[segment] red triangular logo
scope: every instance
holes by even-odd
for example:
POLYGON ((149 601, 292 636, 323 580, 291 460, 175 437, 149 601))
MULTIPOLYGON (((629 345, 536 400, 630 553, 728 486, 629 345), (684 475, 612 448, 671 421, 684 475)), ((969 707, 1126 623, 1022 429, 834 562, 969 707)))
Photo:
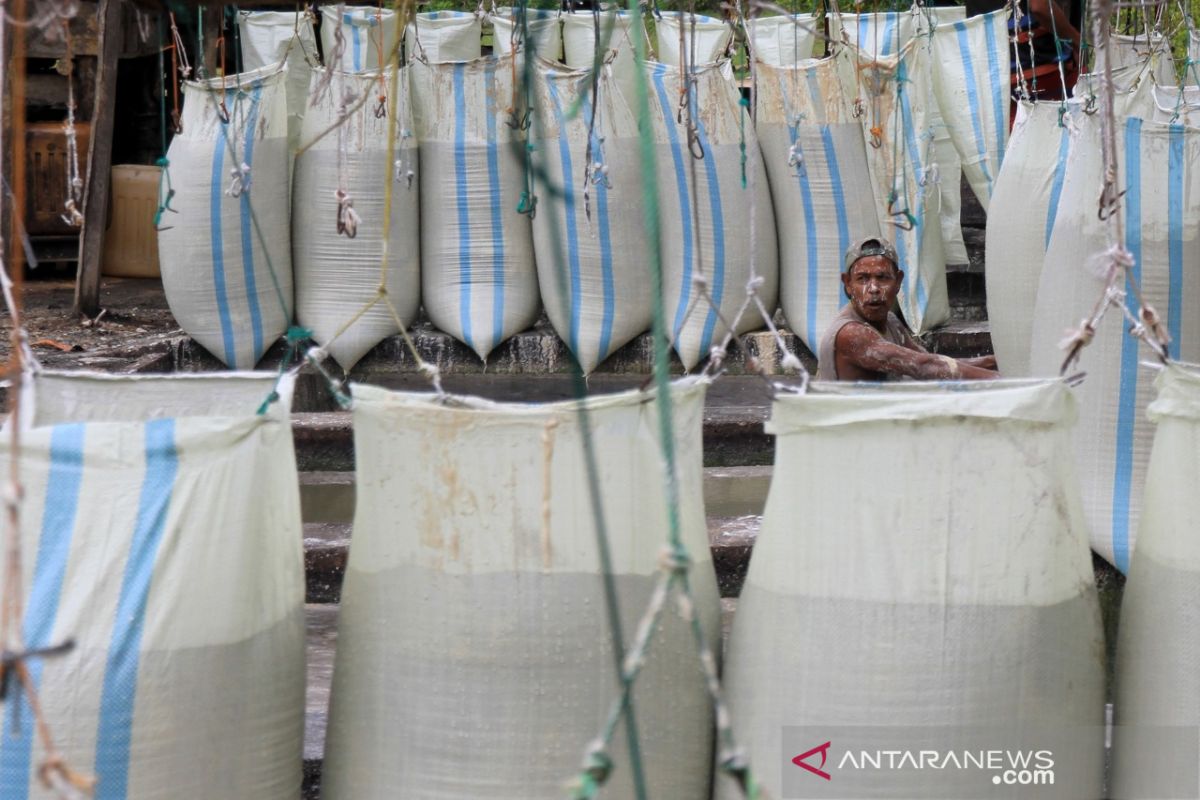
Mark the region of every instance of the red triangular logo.
POLYGON ((822 769, 825 765, 827 757, 827 752, 831 745, 830 740, 823 744, 813 748, 793 758, 792 763, 826 780, 831 780, 831 776, 822 769), (804 761, 818 752, 820 753, 820 763, 819 767, 814 767, 804 761))

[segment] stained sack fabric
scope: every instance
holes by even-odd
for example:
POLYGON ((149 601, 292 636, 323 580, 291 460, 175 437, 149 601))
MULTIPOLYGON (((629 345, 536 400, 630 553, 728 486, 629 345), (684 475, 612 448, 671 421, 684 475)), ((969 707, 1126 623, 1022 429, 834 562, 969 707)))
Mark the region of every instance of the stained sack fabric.
POLYGON ((838 78, 835 57, 780 68, 758 63, 757 131, 768 176, 780 244, 780 301, 789 325, 815 353, 822 333, 845 301, 841 280, 845 252, 851 243, 880 234, 861 126, 854 117, 838 78))
MULTIPOLYGON (((587 747, 600 731, 617 691, 583 447, 580 411, 572 402, 542 405, 498 404, 466 397, 442 403, 429 396, 354 386, 357 477, 355 528, 343 591, 322 790, 325 798, 363 800, 403 797, 560 800, 587 747), (411 459, 418 453, 424 467, 413 472, 411 459)), ((654 394, 637 391, 586 400, 621 616, 628 641, 649 600, 667 533, 667 505, 654 394)), ((649 797, 701 798, 707 795, 710 778, 713 716, 689 625, 668 608, 633 693, 649 797)), ((701 428, 704 384, 689 380, 672 388, 682 536, 694 562, 691 573, 697 618, 710 642, 717 641, 719 609, 703 513, 701 428)), ((605 796, 634 797, 621 725, 608 752, 616 763, 605 796)))
POLYGON ((1163 370, 1156 380, 1157 396, 1146 409, 1156 427, 1145 487, 1145 503, 1134 553, 1123 593, 1117 652, 1113 775, 1114 797, 1131 798, 1187 796, 1196 784, 1195 738, 1188 744, 1186 732, 1200 723, 1200 697, 1194 679, 1198 645, 1193 613, 1200 599, 1200 554, 1189 504, 1200 478, 1200 378, 1194 368, 1174 365, 1163 370))
POLYGON ((797 15, 780 16, 752 17, 747 25, 747 34, 754 48, 753 57, 765 64, 776 67, 790 67, 824 52, 824 44, 816 46, 816 21, 814 17, 797 15))
MULTIPOLYGON (((869 55, 887 56, 897 54, 915 37, 928 37, 935 26, 965 20, 966 8, 961 6, 915 7, 911 10, 833 15, 829 22, 834 42, 847 41, 869 55)), ((928 105, 929 123, 934 139, 933 158, 936 170, 931 168, 926 181, 933 198, 933 207, 937 212, 942 234, 945 261, 949 264, 964 264, 969 261, 961 227, 961 161, 936 99, 928 105)), ((926 59, 926 65, 937 64, 926 59)))
POLYGON ((1075 124, 1065 104, 1054 102, 1021 102, 1018 107, 1007 156, 994 185, 986 231, 985 271, 988 316, 993 346, 1001 374, 1010 377, 1027 377, 1030 373, 1029 359, 1034 309, 1046 248, 1050 241, 1063 188, 1070 145, 1070 125, 1090 125, 1090 118, 1075 124))
POLYGON ((963 173, 984 210, 988 209, 992 191, 1003 161, 1008 137, 1011 96, 1009 85, 1009 58, 1007 48, 1007 8, 997 11, 936 26, 933 36, 934 63, 939 66, 933 70, 933 86, 939 109, 961 159, 963 173))
MULTIPOLYGON (((530 40, 533 44, 533 52, 538 56, 553 61, 562 61, 563 55, 561 15, 558 11, 528 8, 526 12, 526 25, 530 40)), ((523 47, 522 33, 518 16, 519 8, 506 8, 488 16, 494 30, 493 43, 493 52, 498 55, 504 55, 514 50, 514 41, 518 50, 523 47)))
POLYGON ((762 326, 762 319, 753 306, 738 319, 751 279, 759 279, 755 290, 767 309, 775 308, 778 290, 778 259, 773 212, 765 173, 753 127, 735 86, 723 76, 720 64, 697 69, 690 84, 689 102, 695 111, 693 134, 689 134, 686 115, 679 120, 680 67, 647 62, 651 99, 651 124, 655 141, 661 224, 660 253, 664 274, 664 294, 674 348, 687 370, 695 367, 724 337, 731 323, 738 334, 762 326), (743 166, 743 145, 748 156, 743 166))
POLYGON ((592 69, 596 59, 597 41, 599 42, 603 62, 610 52, 615 51, 611 64, 616 82, 629 104, 633 104, 637 72, 631 31, 634 21, 625 11, 607 10, 595 16, 588 12, 571 12, 562 15, 562 32, 565 65, 573 69, 592 69))
MULTIPOLYGON (((96 797, 165 800, 234 797, 292 800, 300 791, 304 706, 304 577, 297 475, 287 411, 290 386, 279 385, 281 400, 262 416, 254 411, 276 384, 275 374, 193 379, 56 376, 39 394, 54 404, 37 410, 36 426, 22 435, 19 473, 25 492, 21 518, 25 645, 36 649, 75 640, 69 653, 29 662, 30 676, 59 753, 68 765, 97 779, 96 797), (208 415, 191 416, 200 390, 208 415)), ((0 796, 14 799, 59 797, 43 787, 36 772, 48 756, 22 693, 12 686, 4 707, 5 736, 0 737, 0 796)), ((0 477, 8 482, 9 444, 5 439, 0 477)))
POLYGON ((665 12, 655 19, 658 58, 663 64, 677 65, 689 62, 697 66, 716 62, 724 57, 732 38, 733 30, 727 23, 719 19, 702 15, 694 15, 681 12, 665 12), (695 56, 691 57, 694 40, 695 56), (681 27, 683 40, 682 47, 680 43, 681 27))
POLYGON ((556 191, 538 190, 543 199, 533 223, 535 256, 542 300, 551 323, 577 359, 585 374, 591 373, 602 360, 651 326, 651 299, 646 282, 650 246, 644 230, 643 183, 636 123, 615 83, 611 69, 605 67, 593 96, 590 72, 555 69, 542 61, 537 74, 536 97, 538 116, 531 127, 535 163, 556 191))
MULTIPOLYGON (((383 339, 400 331, 392 312, 383 301, 377 302, 334 340, 336 333, 377 296, 381 278, 395 311, 406 326, 415 318, 420 302, 419 154, 413 127, 407 67, 393 77, 390 72, 334 75, 330 91, 317 94, 305 121, 304 138, 316 142, 297 159, 293 203, 293 251, 296 285, 297 319, 346 371, 383 339), (359 218, 350 238, 338 230, 340 191, 359 218), (371 95, 372 100, 355 109, 344 107, 341 99, 348 90, 355 96, 371 95), (388 128, 394 129, 393 158, 389 161, 388 128), (391 191, 390 220, 384 218, 389 183, 391 191), (386 96, 382 117, 377 115, 379 95, 386 96), (385 227, 389 238, 384 262, 385 227), (345 123, 335 128, 335 124, 346 115, 345 123), (321 139, 316 138, 331 128, 335 129, 321 139)), ((314 77, 314 90, 323 76, 320 69, 314 77)))
POLYGON ((480 58, 482 54, 482 29, 481 18, 474 13, 450 10, 417 13, 414 17, 414 23, 405 28, 405 48, 408 59, 418 58, 431 62, 453 62, 468 61, 480 58))
POLYGON ((286 84, 288 139, 292 151, 300 144, 300 128, 307 104, 311 68, 320 64, 312 17, 304 12, 239 11, 237 19, 242 61, 245 70, 254 70, 284 61, 288 64, 286 84))
POLYGON ((289 158, 287 133, 286 70, 275 66, 224 78, 184 83, 183 132, 174 137, 167 153, 174 194, 171 206, 177 211, 157 235, 165 296, 176 321, 191 337, 230 368, 251 368, 286 330, 292 315, 293 279, 290 247, 289 158))
MULTIPOLYGON (((1149 36, 1142 34, 1133 35, 1115 34, 1110 37, 1108 51, 1111 55, 1113 68, 1132 66, 1147 68, 1153 76, 1154 82, 1161 86, 1172 86, 1178 84, 1170 43, 1159 32, 1149 36)), ((1103 67, 1103 57, 1097 48, 1098 67, 1103 67)), ((1187 83, 1192 76, 1185 76, 1183 82, 1187 83)))
POLYGON ((468 345, 484 360, 497 345, 535 323, 540 306, 530 218, 518 208, 528 208, 531 199, 526 193, 527 168, 522 155, 524 144, 514 146, 513 137, 525 135, 510 123, 518 116, 511 55, 463 63, 427 64, 417 61, 410 66, 415 124, 424 178, 421 182, 421 261, 423 306, 434 325, 468 345))
MULTIPOLYGON (((978 725, 1007 748, 1035 750, 1053 741, 1055 780, 1083 796, 1101 795, 1105 678, 1101 621, 1069 443, 1075 405, 1063 382, 1004 382, 999 383, 813 384, 807 394, 776 398, 767 430, 776 436, 775 470, 758 539, 729 640, 724 681, 732 723, 760 782, 773 797, 806 796, 819 780, 791 760, 828 739, 831 749, 802 761, 823 768, 841 795, 863 797, 968 796, 979 792, 981 773, 968 769, 855 769, 844 761, 847 752, 865 750, 971 750, 983 744, 967 729, 978 725)), ((741 796, 729 778, 720 777, 717 796, 725 800, 741 796)))
MULTIPOLYGON (((1193 167, 1200 156, 1200 130, 1128 118, 1118 133, 1120 173, 1117 185, 1124 188, 1125 247, 1133 257, 1132 277, 1138 282, 1147 303, 1157 310, 1171 339, 1170 356, 1191 362, 1200 358, 1200 251, 1193 245, 1200 233, 1200 171, 1193 167)), ((1088 378, 1078 389, 1082 429, 1088 433, 1076 439, 1078 465, 1093 548, 1124 573, 1134 548, 1153 430, 1144 413, 1153 395, 1149 373, 1138 362, 1147 352, 1126 332, 1123 318, 1113 309, 1099 325, 1089 346, 1082 351, 1080 366, 1088 378)), ((1102 293, 1107 262, 1103 255, 1108 249, 1105 223, 1097 217, 1097 201, 1103 177, 1100 149, 1072 144, 1062 195, 1039 286, 1033 326, 1032 371, 1038 375, 1058 374, 1063 355, 1055 344, 1089 314, 1102 293)))
POLYGON ((342 13, 339 18, 338 5, 322 6, 321 42, 325 66, 331 69, 347 72, 359 72, 380 70, 386 68, 397 45, 399 33, 399 20, 394 10, 369 6, 341 6, 342 13))
POLYGON ((1155 85, 1153 88, 1154 108, 1152 119, 1157 122, 1176 123, 1194 127, 1200 127, 1200 86, 1190 85, 1182 87, 1167 87, 1155 85))
POLYGON ((934 103, 931 88, 930 49, 928 36, 911 39, 899 54, 875 57, 843 48, 841 52, 843 85, 848 97, 863 111, 860 121, 863 126, 877 215, 882 234, 894 242, 905 277, 898 300, 906 322, 915 333, 927 332, 948 320, 950 315, 947 291, 941 220, 938 215, 939 186, 933 181, 936 150, 932 114, 934 103))

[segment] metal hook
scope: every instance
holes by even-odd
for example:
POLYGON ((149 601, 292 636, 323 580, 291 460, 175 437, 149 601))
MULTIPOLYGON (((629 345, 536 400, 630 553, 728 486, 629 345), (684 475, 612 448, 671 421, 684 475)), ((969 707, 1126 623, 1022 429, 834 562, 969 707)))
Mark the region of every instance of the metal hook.
POLYGON ((1112 188, 1111 184, 1106 184, 1099 199, 1098 206, 1098 219, 1102 221, 1108 220, 1117 210, 1121 198, 1125 195, 1127 190, 1123 190, 1117 193, 1113 196, 1110 196, 1112 188))

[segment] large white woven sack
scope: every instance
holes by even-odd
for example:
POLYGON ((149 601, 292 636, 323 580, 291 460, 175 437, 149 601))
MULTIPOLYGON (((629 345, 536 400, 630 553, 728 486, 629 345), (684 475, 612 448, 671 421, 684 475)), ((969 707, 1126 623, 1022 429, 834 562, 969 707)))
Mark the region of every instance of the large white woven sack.
POLYGON ((950 316, 939 204, 940 187, 933 181, 936 152, 931 81, 929 36, 912 38, 899 53, 875 58, 843 47, 839 72, 848 98, 864 110, 860 120, 864 131, 876 210, 882 234, 894 243, 905 275, 898 303, 911 330, 922 334, 946 322, 950 316))
POLYGON ((752 17, 747 24, 747 35, 753 46, 753 57, 760 62, 776 67, 792 67, 799 62, 824 53, 824 43, 816 46, 816 19, 807 15, 752 17))
POLYGON ((1152 117, 1155 122, 1176 123, 1194 127, 1200 127, 1200 86, 1166 87, 1156 85, 1152 88, 1155 106, 1152 117))
POLYGON ((328 6, 322 6, 321 41, 325 67, 347 72, 375 71, 386 68, 397 45, 399 33, 399 20, 394 10, 369 6, 328 6), (340 32, 341 38, 340 51, 337 37, 340 32), (342 13, 339 19, 339 7, 342 13))
MULTIPOLYGON (((498 404, 472 398, 438 399, 356 385, 354 419, 358 484, 353 538, 342 596, 322 790, 328 800, 390 800, 394 798, 472 798, 478 800, 561 800, 589 745, 601 731, 617 691, 579 409, 573 402, 542 405, 498 404)), ((599 491, 626 642, 630 642, 659 574, 668 530, 666 494, 654 394, 634 391, 585 401, 599 479, 599 491)), ((713 715, 690 627, 668 607, 632 694, 649 797, 705 798, 711 777, 713 715)), ((693 560, 690 576, 698 621, 710 643, 718 641, 718 593, 709 553, 703 504, 701 431, 704 383, 684 381, 672 389, 682 539, 693 560)), ((604 796, 634 797, 622 723, 607 751, 615 763, 604 796)))
MULTIPOLYGON (((526 9, 527 20, 525 24, 536 55, 552 61, 562 62, 563 54, 561 14, 551 9, 526 9)), ((515 40, 518 50, 522 47, 522 34, 517 15, 518 9, 512 8, 499 9, 488 17, 493 27, 493 52, 498 55, 504 55, 512 52, 515 40)))
POLYGON ((596 88, 596 108, 593 116, 590 71, 569 72, 540 63, 535 90, 538 115, 529 132, 535 142, 534 157, 540 172, 564 197, 542 186, 538 213, 533 222, 535 256, 543 305, 551 322, 587 374, 612 353, 651 327, 651 297, 647 289, 647 265, 651 254, 644 227, 643 184, 636 123, 606 66, 596 88), (580 111, 571 119, 568 115, 578 102, 580 111))
MULTIPOLYGON (((1030 374, 1029 359, 1034 308, 1045 252, 1052 234, 1064 180, 1070 143, 1069 126, 1074 124, 1065 104, 1053 102, 1021 102, 1018 108, 1005 162, 994 185, 986 231, 985 270, 988 317, 993 347, 1001 373, 1007 377, 1024 377, 1030 374)), ((1078 124, 1091 125, 1090 117, 1078 124)))
MULTIPOLYGON (((1142 34, 1133 35, 1121 34, 1111 35, 1108 50, 1111 54, 1113 68, 1132 66, 1147 67, 1158 85, 1163 86, 1172 86, 1178 84, 1170 43, 1160 32, 1149 36, 1142 34)), ((1103 58, 1100 49, 1097 49, 1097 66, 1102 68, 1103 58)), ((1185 84, 1194 79, 1192 75, 1185 75, 1183 80, 1185 84)))
POLYGON ((1009 54, 1007 48, 1007 8, 990 13, 939 25, 934 29, 933 42, 934 57, 933 84, 938 106, 961 159, 962 171, 982 207, 987 211, 995 180, 999 173, 1008 139, 1011 92, 1009 86, 1009 54))
MULTIPOLYGON (((277 387, 282 400, 261 416, 255 410, 277 384, 274 374, 242 374, 228 377, 118 379, 90 375, 35 378, 35 394, 49 403, 36 411, 35 427, 22 434, 18 470, 24 493, 21 522, 24 645, 36 649, 74 641, 69 653, 28 662, 29 674, 58 752, 48 753, 18 683, 10 686, 4 709, 5 734, 0 739, 0 797, 46 800, 63 796, 42 786, 38 768, 55 756, 96 780, 95 797, 146 800, 209 800, 220 797, 294 800, 300 790, 305 688, 304 575, 297 476, 288 413, 290 383, 277 387)), ((0 443, 0 478, 8 484, 9 442, 0 443)))
POLYGON ((658 60, 665 64, 676 65, 689 61, 696 66, 712 63, 722 59, 732 40, 733 29, 723 20, 698 14, 694 15, 681 12, 665 12, 655 20, 658 60), (695 58, 689 58, 693 45, 694 38, 695 58), (681 27, 683 40, 682 49, 680 44, 681 27))
POLYGON ((482 19, 473 12, 445 11, 423 12, 415 15, 413 24, 405 28, 405 49, 409 59, 419 58, 431 62, 454 62, 475 60, 482 55, 482 19))
POLYGON ((592 69, 596 56, 597 39, 601 40, 602 60, 608 58, 610 51, 615 51, 611 64, 615 79, 628 103, 633 104, 637 75, 632 36, 633 18, 624 11, 608 10, 599 14, 599 36, 596 31, 596 19, 591 12, 569 12, 562 16, 562 29, 564 56, 564 64, 573 69, 592 69))
MULTIPOLYGON (((775 469, 758 539, 728 643, 724 682, 734 728, 762 786, 774 797, 818 797, 819 786, 834 786, 843 797, 1013 797, 1011 785, 985 795, 991 781, 987 770, 854 768, 843 761, 848 751, 899 750, 1053 749, 1055 785, 1070 786, 1070 797, 1102 797, 1105 682, 1103 633, 1069 440, 1075 405, 1064 382, 1007 381, 999 383, 814 384, 805 395, 778 396, 766 431, 776 436, 775 469), (794 764, 792 759, 829 740, 832 747, 804 762, 831 775, 829 784, 794 764)), ((717 797, 729 800, 742 795, 722 776, 717 797)))
POLYGON ((512 123, 520 99, 513 86, 512 56, 444 64, 412 63, 411 75, 414 115, 424 177, 421 183, 421 261, 423 306, 433 324, 466 344, 484 360, 497 345, 536 322, 540 302, 529 215, 518 210, 526 200, 526 165, 521 155, 525 145, 514 143, 514 137, 525 137, 512 123))
POLYGON ((287 134, 286 69, 274 66, 233 76, 184 84, 183 131, 172 140, 168 153, 175 214, 169 215, 157 236, 165 295, 173 315, 185 332, 226 365, 235 369, 252 367, 287 328, 292 315, 293 279, 290 247, 289 154, 287 134))
POLYGON ((1200 722, 1200 689, 1194 680, 1200 642, 1194 620, 1200 597, 1200 542, 1195 535, 1195 519, 1189 507, 1200 479, 1200 376, 1194 368, 1175 365, 1162 371, 1156 381, 1157 395, 1148 408, 1148 416, 1156 425, 1137 543, 1122 598, 1116 668, 1115 731, 1113 746, 1113 798, 1185 797, 1197 792, 1195 731, 1200 722))
MULTIPOLYGON (((331 91, 317 97, 305 120, 304 140, 315 140, 349 112, 344 123, 316 142, 296 160, 293 203, 293 253, 295 274, 297 323, 313 331, 313 337, 347 371, 382 339, 399 332, 394 315, 383 300, 377 303, 335 339, 337 332, 377 296, 381 278, 395 311, 406 326, 415 318, 420 304, 420 242, 418 150, 412 120, 407 67, 392 78, 391 72, 334 75, 331 91), (346 193, 360 219, 353 239, 338 233, 339 192, 346 193), (372 99, 356 109, 343 109, 341 98, 347 91, 358 97, 368 94, 372 99), (385 117, 376 116, 378 95, 386 95, 385 117), (395 132, 393 160, 389 161, 388 132, 391 125, 395 132), (391 191, 390 219, 384 219, 389 183, 391 191), (384 230, 388 231, 386 264, 384 260, 384 230)), ((323 78, 323 68, 314 72, 314 87, 323 78)))
POLYGON ((307 105, 311 68, 320 64, 312 15, 303 12, 239 11, 237 19, 243 69, 252 70, 287 61, 287 75, 286 85, 289 145, 294 150, 300 143, 300 129, 307 105))
POLYGON ((757 67, 756 128, 770 185, 780 246, 780 302, 790 327, 814 353, 824 329, 846 301, 841 281, 845 252, 852 243, 880 232, 871 186, 862 130, 845 97, 837 73, 836 56, 780 69, 760 62, 757 67))
MULTIPOLYGON (((1125 230, 1123 245, 1133 257, 1132 277, 1139 282, 1145 300, 1158 312, 1171 339, 1170 355, 1190 361, 1200 360, 1200 249, 1194 245, 1200 236, 1200 135, 1200 130, 1129 118, 1117 134, 1125 230)), ((1076 440, 1082 488, 1094 550, 1125 572, 1134 547, 1153 429, 1144 413, 1152 397, 1150 375, 1138 363, 1147 352, 1127 333, 1124 318, 1114 309, 1101 323, 1078 363, 1088 376, 1078 390, 1082 428, 1088 432, 1076 440)), ((1064 355, 1055 345, 1089 315, 1103 291, 1108 246, 1105 223, 1096 214, 1103 173, 1100 147, 1083 147, 1073 142, 1054 228, 1041 277, 1033 327, 1031 364, 1034 375, 1057 374, 1064 355)))
MULTIPOLYGON (((962 6, 914 6, 910 11, 831 15, 829 24, 834 43, 844 39, 869 54, 892 55, 897 53, 915 37, 927 37, 935 25, 948 24, 965 19, 966 9, 962 6)), ((937 167, 935 174, 931 169, 927 182, 933 198, 933 209, 937 212, 942 234, 945 263, 964 264, 969 261, 961 227, 961 161, 936 100, 928 105, 929 123, 934 139, 933 160, 937 167)), ((927 58, 926 64, 932 66, 927 58)))
POLYGON ((690 92, 691 107, 696 110, 695 140, 690 143, 686 117, 679 119, 680 68, 648 61, 646 68, 651 98, 651 127, 655 141, 661 222, 660 255, 664 276, 667 319, 675 350, 686 369, 691 370, 723 340, 731 323, 738 334, 763 326, 762 317, 753 305, 738 319, 751 281, 757 279, 754 289, 767 309, 774 309, 778 294, 778 258, 774 218, 766 176, 749 112, 739 105, 739 91, 724 75, 720 63, 696 69, 690 92))

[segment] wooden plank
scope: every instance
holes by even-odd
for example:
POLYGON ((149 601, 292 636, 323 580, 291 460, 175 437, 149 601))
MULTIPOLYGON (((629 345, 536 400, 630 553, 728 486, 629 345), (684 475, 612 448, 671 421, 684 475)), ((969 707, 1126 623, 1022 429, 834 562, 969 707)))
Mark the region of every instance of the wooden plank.
POLYGON ((118 64, 123 42, 122 0, 101 0, 99 11, 100 24, 99 31, 100 51, 97 64, 91 135, 83 212, 85 220, 80 237, 80 251, 75 291, 75 310, 92 318, 100 312, 99 294, 104 233, 107 221, 118 64))

